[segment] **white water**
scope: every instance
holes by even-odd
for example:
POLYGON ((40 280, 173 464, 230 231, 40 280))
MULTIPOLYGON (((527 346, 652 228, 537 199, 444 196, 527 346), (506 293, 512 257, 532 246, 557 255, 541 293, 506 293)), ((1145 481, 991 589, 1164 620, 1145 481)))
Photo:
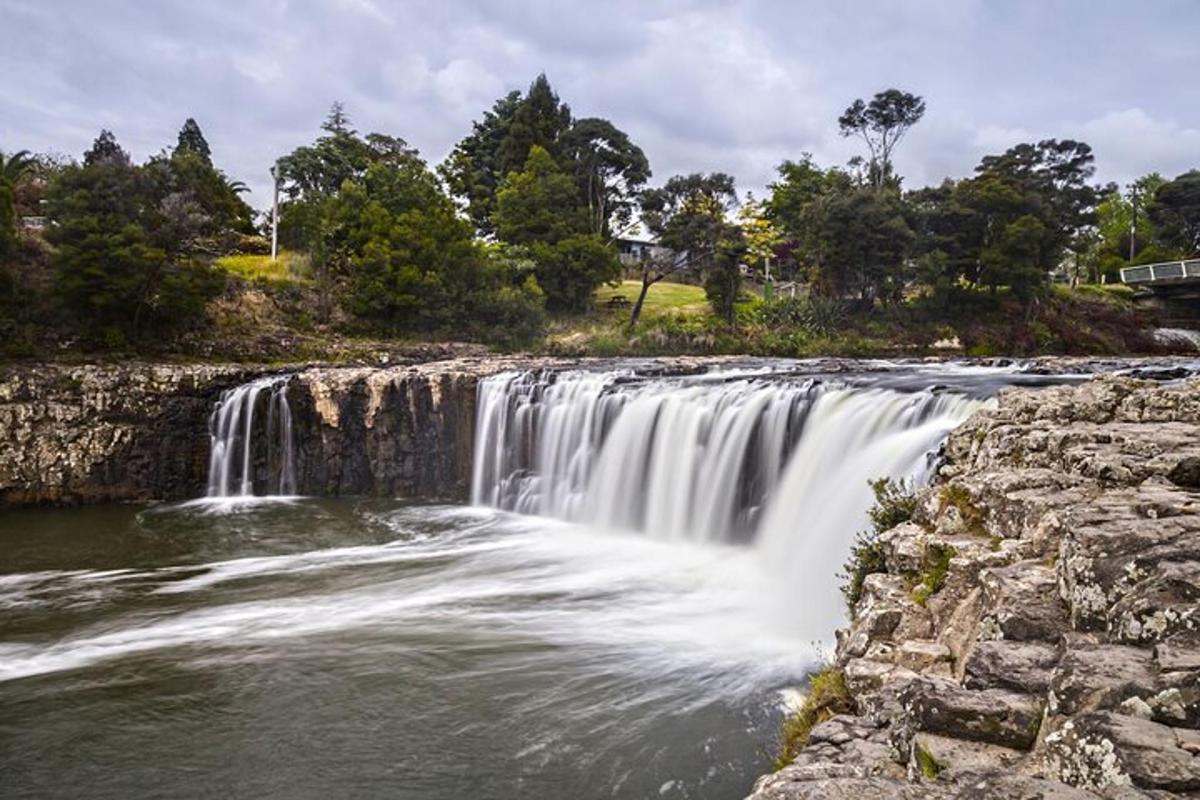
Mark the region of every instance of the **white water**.
POLYGON ((295 446, 291 412, 287 398, 288 376, 273 376, 256 380, 223 393, 210 416, 209 425, 211 445, 207 494, 208 498, 249 498, 255 496, 256 460, 256 436, 261 438, 266 461, 265 494, 288 496, 296 493, 295 460, 295 446), (266 393, 265 409, 261 408, 264 394, 266 393))
POLYGON ((1178 328, 1161 328, 1154 331, 1154 339, 1161 344, 1172 347, 1185 347, 1200 353, 1200 331, 1178 328))
POLYGON ((918 483, 928 480, 938 448, 949 431, 989 401, 945 391, 856 388, 799 379, 735 373, 696 379, 636 379, 628 373, 506 374, 480 382, 472 500, 478 504, 634 532, 662 541, 743 546, 761 563, 762 574, 774 578, 757 588, 806 640, 828 640, 843 611, 836 578, 856 533, 866 527, 873 498, 868 482, 883 476, 918 483))

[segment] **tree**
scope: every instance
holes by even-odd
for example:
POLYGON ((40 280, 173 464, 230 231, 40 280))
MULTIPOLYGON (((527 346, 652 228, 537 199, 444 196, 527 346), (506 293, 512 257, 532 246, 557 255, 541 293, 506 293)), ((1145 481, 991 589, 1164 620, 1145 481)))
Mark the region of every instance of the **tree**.
POLYGON ((868 175, 870 183, 876 190, 895 180, 891 158, 895 148, 906 134, 924 115, 926 108, 924 100, 918 96, 895 89, 889 89, 876 94, 869 103, 857 98, 838 119, 842 136, 859 135, 867 145, 869 153, 868 175))
POLYGON ((179 131, 177 145, 174 151, 175 156, 187 153, 195 156, 207 163, 211 164, 211 150, 196 120, 189 117, 179 131))
POLYGON ((898 196, 893 192, 879 192, 863 187, 852 186, 824 195, 810 206, 805 247, 813 263, 812 276, 814 291, 833 298, 854 298, 863 309, 870 309, 876 300, 897 302, 908 279, 904 269, 915 237, 908 225, 898 196))
POLYGON ((608 120, 597 118, 573 120, 569 106, 556 95, 544 73, 532 83, 525 95, 515 91, 498 100, 473 126, 472 133, 459 142, 438 171, 452 196, 458 199, 478 233, 485 236, 496 234, 495 215, 498 191, 510 173, 523 171, 533 147, 540 147, 575 182, 579 198, 575 205, 587 209, 590 233, 606 237, 631 223, 637 193, 650 176, 649 164, 642 150, 608 120))
POLYGON ((81 166, 68 166, 56 176, 47 193, 47 208, 51 223, 47 236, 56 249, 52 259, 58 291, 87 337, 114 345, 133 339, 142 339, 187 323, 201 314, 207 301, 221 289, 221 274, 201 263, 189 252, 190 232, 201 212, 185 198, 171 191, 154 171, 132 165, 113 137, 101 135, 81 166))
POLYGON ((734 324, 736 306, 741 290, 741 280, 740 263, 747 250, 744 236, 739 228, 730 225, 717 246, 711 265, 705 276, 705 296, 716 315, 730 325, 734 324))
POLYGON ((1175 249, 1186 258, 1200 253, 1200 170, 1191 170, 1158 187, 1148 213, 1164 244, 1175 249))
POLYGON ((495 208, 496 193, 506 175, 501 166, 500 149, 508 134, 517 109, 520 105, 522 96, 519 91, 514 91, 496 101, 492 109, 485 112, 482 120, 474 123, 472 133, 458 143, 446 161, 438 167, 438 172, 451 194, 462 202, 468 217, 477 231, 485 235, 495 233, 491 218, 495 208))
POLYGON ((494 219, 499 238, 508 244, 527 247, 535 264, 538 283, 545 293, 548 309, 559 311, 583 311, 590 307, 595 289, 604 282, 615 280, 619 275, 619 263, 613 250, 598 236, 589 232, 588 213, 579 204, 577 188, 572 178, 560 170, 548 152, 536 144, 531 148, 525 170, 508 175, 497 195, 497 204, 494 219))
POLYGON ((724 173, 695 174, 674 176, 662 187, 643 191, 640 196, 642 222, 670 254, 644 260, 641 265, 641 288, 632 310, 629 325, 631 329, 636 326, 649 289, 655 284, 679 272, 713 266, 718 246, 728 233, 727 215, 737 200, 734 178, 724 173))
POLYGON ((649 163, 642 150, 631 142, 628 136, 607 120, 599 118, 585 118, 575 122, 561 137, 562 159, 572 173, 588 210, 589 230, 595 235, 610 236, 615 226, 618 230, 629 227, 636 205, 636 195, 651 175, 649 163))
POLYGON ((577 189, 574 180, 559 168, 549 152, 536 144, 530 151, 523 171, 510 173, 497 193, 496 208, 493 217, 496 233, 501 240, 511 244, 527 245, 539 242, 552 245, 569 236, 587 232, 588 220, 584 209, 579 206, 577 189))
POLYGON ((783 234, 769 215, 764 203, 755 199, 750 194, 738 211, 738 223, 745 241, 746 249, 746 257, 752 266, 762 269, 765 277, 768 261, 775 257, 776 251, 783 240, 783 234))
POLYGON ((127 166, 132 163, 129 154, 118 144, 114 135, 111 131, 106 129, 101 131, 91 147, 84 155, 84 166, 91 166, 99 164, 108 164, 120 166, 127 166))
POLYGON ((523 169, 533 147, 537 146, 543 148, 556 160, 560 157, 559 139, 571 126, 572 118, 569 106, 561 102, 544 73, 536 78, 514 112, 506 135, 500 144, 499 153, 499 168, 502 176, 523 169))
POLYGON ((35 161, 28 151, 22 150, 7 156, 0 150, 0 257, 6 256, 11 250, 17 234, 17 217, 16 208, 17 188, 27 176, 31 174, 35 166, 35 161))

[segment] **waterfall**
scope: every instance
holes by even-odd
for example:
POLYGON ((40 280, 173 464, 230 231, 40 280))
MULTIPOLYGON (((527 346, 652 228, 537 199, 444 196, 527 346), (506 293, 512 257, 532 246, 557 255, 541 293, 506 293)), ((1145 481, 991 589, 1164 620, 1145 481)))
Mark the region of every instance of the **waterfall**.
POLYGON ((209 420, 211 448, 207 493, 208 497, 246 497, 255 495, 256 464, 262 464, 255 458, 265 453, 265 479, 258 482, 267 495, 292 495, 296 492, 295 447, 292 416, 286 395, 291 376, 272 376, 258 379, 224 392, 214 408, 209 420), (256 441, 262 445, 256 450, 256 441))
POLYGON ((794 377, 732 372, 689 378, 643 378, 629 372, 506 373, 480 382, 472 498, 476 504, 633 531, 666 540, 753 547, 785 585, 805 587, 802 597, 788 591, 782 597, 803 601, 814 638, 826 638, 841 612, 836 579, 856 533, 866 528, 873 497, 868 481, 885 476, 920 483, 929 479, 940 444, 949 431, 990 400, 933 387, 907 391, 794 377))

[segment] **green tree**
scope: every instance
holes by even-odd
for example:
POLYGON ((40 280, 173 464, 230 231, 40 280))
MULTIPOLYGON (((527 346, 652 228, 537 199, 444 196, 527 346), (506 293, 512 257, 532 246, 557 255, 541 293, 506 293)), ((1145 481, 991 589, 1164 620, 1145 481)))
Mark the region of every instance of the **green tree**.
POLYGON ((1149 215, 1163 244, 1186 257, 1190 257, 1200 253, 1200 170, 1191 170, 1159 186, 1154 196, 1154 203, 1150 206, 1149 215))
POLYGON ((878 93, 868 102, 857 98, 838 119, 841 134, 845 137, 856 135, 863 139, 869 149, 868 180, 872 187, 878 190, 889 184, 898 185, 891 159, 895 148, 907 133, 924 115, 926 108, 924 100, 918 96, 895 89, 888 89, 878 93))
POLYGON ((854 298, 861 308, 869 310, 877 299, 887 302, 898 302, 909 277, 904 269, 915 238, 907 223, 899 196, 894 192, 880 192, 857 186, 823 196, 810 207, 805 248, 812 262, 812 281, 815 292, 834 298, 854 298))
POLYGON ((129 154, 118 144, 114 135, 111 131, 104 129, 100 133, 89 150, 84 153, 84 166, 91 166, 99 164, 107 164, 128 166, 132 163, 129 154))
POLYGON ((740 229, 734 226, 727 226, 724 235, 718 243, 710 266, 706 271, 704 284, 706 297, 715 314, 729 325, 733 325, 735 318, 736 304, 740 296, 742 283, 740 267, 741 261, 747 250, 745 238, 740 229))
POLYGON ((520 91, 514 91, 497 101, 491 109, 485 112, 482 120, 474 123, 472 133, 458 143, 446 161, 437 170, 452 196, 459 199, 476 230, 485 235, 495 233, 491 219, 495 208, 496 195, 506 174, 503 170, 500 155, 501 147, 509 133, 515 114, 523 99, 520 91))
POLYGON ((459 142, 438 171, 450 194, 458 199, 478 233, 487 237, 497 233, 495 217, 499 193, 509 174, 524 171, 531 151, 538 146, 576 183, 578 198, 572 206, 587 209, 590 233, 607 237, 631 224, 637 193, 650 177, 649 163, 641 149, 607 119, 593 118, 573 120, 569 106, 562 102, 543 73, 533 82, 526 93, 512 92, 500 99, 473 126, 472 133, 459 142))
POLYGON ((561 137, 562 162, 569 166, 588 211, 589 229, 594 235, 610 236, 614 228, 619 231, 630 226, 636 206, 637 194, 644 186, 651 174, 649 163, 641 148, 632 143, 627 134, 615 127, 610 121, 599 118, 586 118, 575 121, 561 137))
POLYGON ((590 233, 587 210, 581 207, 575 181, 560 169, 546 150, 536 144, 531 148, 524 171, 509 174, 498 193, 494 220, 499 238, 508 244, 526 247, 536 265, 537 282, 545 293, 547 307, 555 311, 584 311, 591 306, 594 292, 598 286, 619 277, 619 262, 614 251, 597 235, 590 233))
POLYGON ((56 286, 67 308, 73 312, 85 337, 112 344, 145 339, 182 326, 200 316, 207 301, 221 289, 221 276, 186 252, 190 239, 179 226, 191 227, 186 218, 198 212, 176 196, 164 194, 162 185, 143 168, 132 165, 111 136, 102 135, 81 166, 68 166, 56 176, 47 193, 47 208, 51 223, 47 237, 55 247, 52 263, 56 273, 56 286))
POLYGON ((32 172, 35 166, 35 161, 28 151, 22 150, 7 156, 0 150, 0 258, 6 257, 11 251, 16 240, 17 228, 16 200, 18 187, 32 172))
POLYGON ((543 148, 556 160, 562 155, 559 146, 560 137, 570 128, 572 121, 570 107, 560 101, 544 73, 536 78, 515 110, 508 129, 499 149, 499 166, 502 176, 523 169, 533 147, 537 146, 543 148))
POLYGON ((536 144, 530 151, 523 170, 509 174, 497 193, 494 222, 497 235, 503 241, 517 245, 529 245, 535 243, 554 244, 566 237, 587 232, 589 224, 585 210, 580 207, 576 185, 573 179, 560 169, 548 151, 536 144))
POLYGON ((211 150, 196 120, 189 117, 185 122, 179 133, 174 155, 191 154, 205 162, 211 164, 211 150))
POLYGON ((657 283, 680 272, 698 270, 705 272, 714 267, 719 245, 729 234, 728 214, 737 201, 734 178, 724 173, 694 174, 671 177, 664 186, 643 191, 640 196, 642 223, 668 252, 665 256, 644 260, 641 266, 641 289, 632 309, 629 324, 631 329, 636 326, 649 289, 657 283))

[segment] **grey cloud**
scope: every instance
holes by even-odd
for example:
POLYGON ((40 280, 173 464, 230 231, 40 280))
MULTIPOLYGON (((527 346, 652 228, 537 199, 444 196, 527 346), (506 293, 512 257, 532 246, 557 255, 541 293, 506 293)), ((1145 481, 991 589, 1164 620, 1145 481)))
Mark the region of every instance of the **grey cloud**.
POLYGON ((844 163, 859 147, 838 135, 835 118, 850 100, 892 85, 925 95, 930 113, 903 144, 896 161, 909 186, 937 183, 946 175, 968 175, 981 156, 1027 138, 1080 137, 1095 146, 1101 179, 1124 181, 1153 169, 1172 175, 1199 164, 1200 112, 1188 92, 1200 59, 1190 40, 1200 26, 1200 5, 1180 0, 1153 3, 930 0, 837 3, 754 0, 732 3, 681 0, 568 3, 557 0, 398 2, 394 0, 155 0, 0 0, 0 65, 11 78, 0 85, 0 147, 81 153, 101 127, 110 127, 135 155, 142 158, 170 144, 185 116, 198 118, 222 166, 255 188, 254 202, 265 204, 268 166, 276 156, 312 138, 331 101, 344 100, 358 128, 400 134, 437 163, 496 97, 545 71, 577 114, 608 116, 646 148, 658 180, 679 172, 719 170, 734 173, 742 188, 761 192, 779 162, 810 151, 821 163, 844 163))

